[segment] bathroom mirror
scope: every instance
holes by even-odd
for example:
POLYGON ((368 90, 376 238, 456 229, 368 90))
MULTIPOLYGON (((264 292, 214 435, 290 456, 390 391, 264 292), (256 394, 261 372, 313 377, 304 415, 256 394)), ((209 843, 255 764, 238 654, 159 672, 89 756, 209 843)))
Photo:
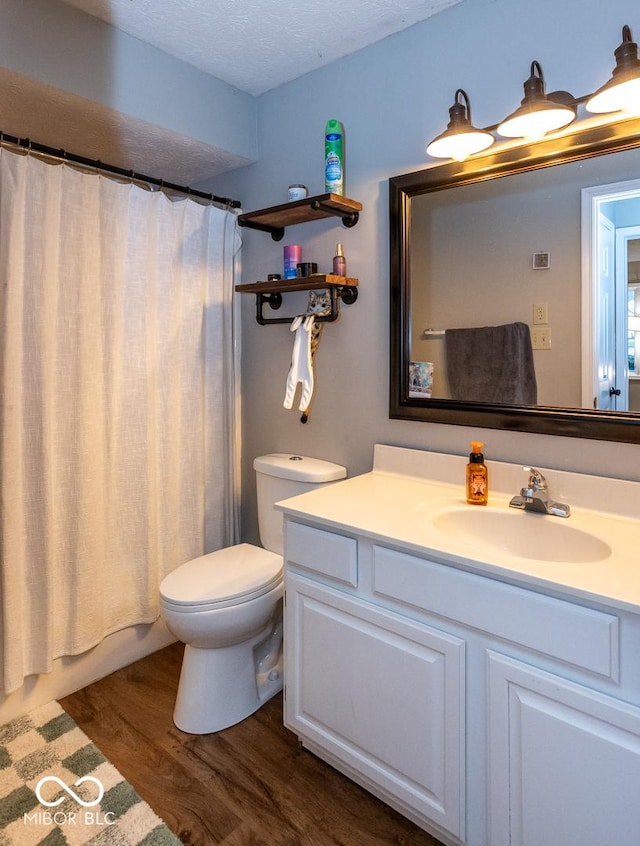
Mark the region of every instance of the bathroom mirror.
MULTIPOLYGON (((615 408, 615 386, 610 382, 599 396, 594 388, 598 363, 594 356, 595 311, 601 312, 597 295, 583 288, 595 265, 596 248, 588 245, 583 223, 591 191, 597 194, 600 187, 640 180, 640 117, 605 125, 591 126, 528 145, 506 148, 462 162, 451 162, 389 179, 390 231, 390 417, 395 418, 636 443, 640 443, 640 398, 637 411, 615 408), (467 401, 449 396, 444 358, 445 330, 525 322, 534 329, 534 307, 543 306, 541 329, 550 329, 551 349, 534 349, 533 356, 538 388, 536 405, 521 405, 506 401, 467 401), (429 363, 433 370, 432 394, 424 399, 409 388, 413 362, 429 363), (611 389, 613 398, 608 409, 603 398, 611 389), (506 203, 506 211, 497 212, 497 203, 506 203)), ((627 380, 634 379, 629 332, 618 324, 618 347, 627 380)), ((625 408, 634 408, 637 385, 629 383, 625 408)))

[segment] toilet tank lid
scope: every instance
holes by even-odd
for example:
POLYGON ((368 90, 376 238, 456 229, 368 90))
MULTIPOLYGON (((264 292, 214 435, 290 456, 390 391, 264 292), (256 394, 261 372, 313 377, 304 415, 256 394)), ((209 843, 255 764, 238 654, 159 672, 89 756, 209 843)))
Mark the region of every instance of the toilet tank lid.
POLYGON ((255 470, 271 476, 310 483, 322 483, 346 478, 346 467, 324 460, 298 455, 279 453, 256 457, 253 464, 255 470))

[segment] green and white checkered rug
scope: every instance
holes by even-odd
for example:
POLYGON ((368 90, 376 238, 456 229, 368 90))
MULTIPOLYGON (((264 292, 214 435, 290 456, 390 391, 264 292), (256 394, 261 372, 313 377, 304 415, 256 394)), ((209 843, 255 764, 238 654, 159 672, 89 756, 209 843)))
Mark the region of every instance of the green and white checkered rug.
POLYGON ((95 746, 57 702, 51 702, 0 727, 0 846, 179 846, 180 842, 95 746))

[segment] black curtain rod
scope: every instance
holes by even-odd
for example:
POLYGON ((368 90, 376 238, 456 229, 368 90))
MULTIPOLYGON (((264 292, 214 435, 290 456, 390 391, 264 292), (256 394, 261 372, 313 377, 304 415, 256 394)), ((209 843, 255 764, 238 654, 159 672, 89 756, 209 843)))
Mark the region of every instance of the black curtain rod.
POLYGON ((0 131, 0 144, 6 142, 17 146, 53 157, 127 178, 133 181, 144 182, 161 188, 206 200, 233 208, 241 208, 241 202, 197 190, 187 186, 182 186, 172 183, 134 171, 103 163, 99 160, 90 159, 82 156, 34 142, 27 138, 20 138, 0 131))

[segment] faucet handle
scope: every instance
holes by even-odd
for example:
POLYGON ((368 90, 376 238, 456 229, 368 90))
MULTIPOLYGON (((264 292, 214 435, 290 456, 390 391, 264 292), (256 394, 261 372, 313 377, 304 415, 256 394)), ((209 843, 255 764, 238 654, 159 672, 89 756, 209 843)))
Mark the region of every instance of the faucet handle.
POLYGON ((546 478, 536 468, 525 466, 523 466, 523 470, 529 473, 529 478, 527 488, 534 492, 539 491, 545 491, 547 488, 546 478))

